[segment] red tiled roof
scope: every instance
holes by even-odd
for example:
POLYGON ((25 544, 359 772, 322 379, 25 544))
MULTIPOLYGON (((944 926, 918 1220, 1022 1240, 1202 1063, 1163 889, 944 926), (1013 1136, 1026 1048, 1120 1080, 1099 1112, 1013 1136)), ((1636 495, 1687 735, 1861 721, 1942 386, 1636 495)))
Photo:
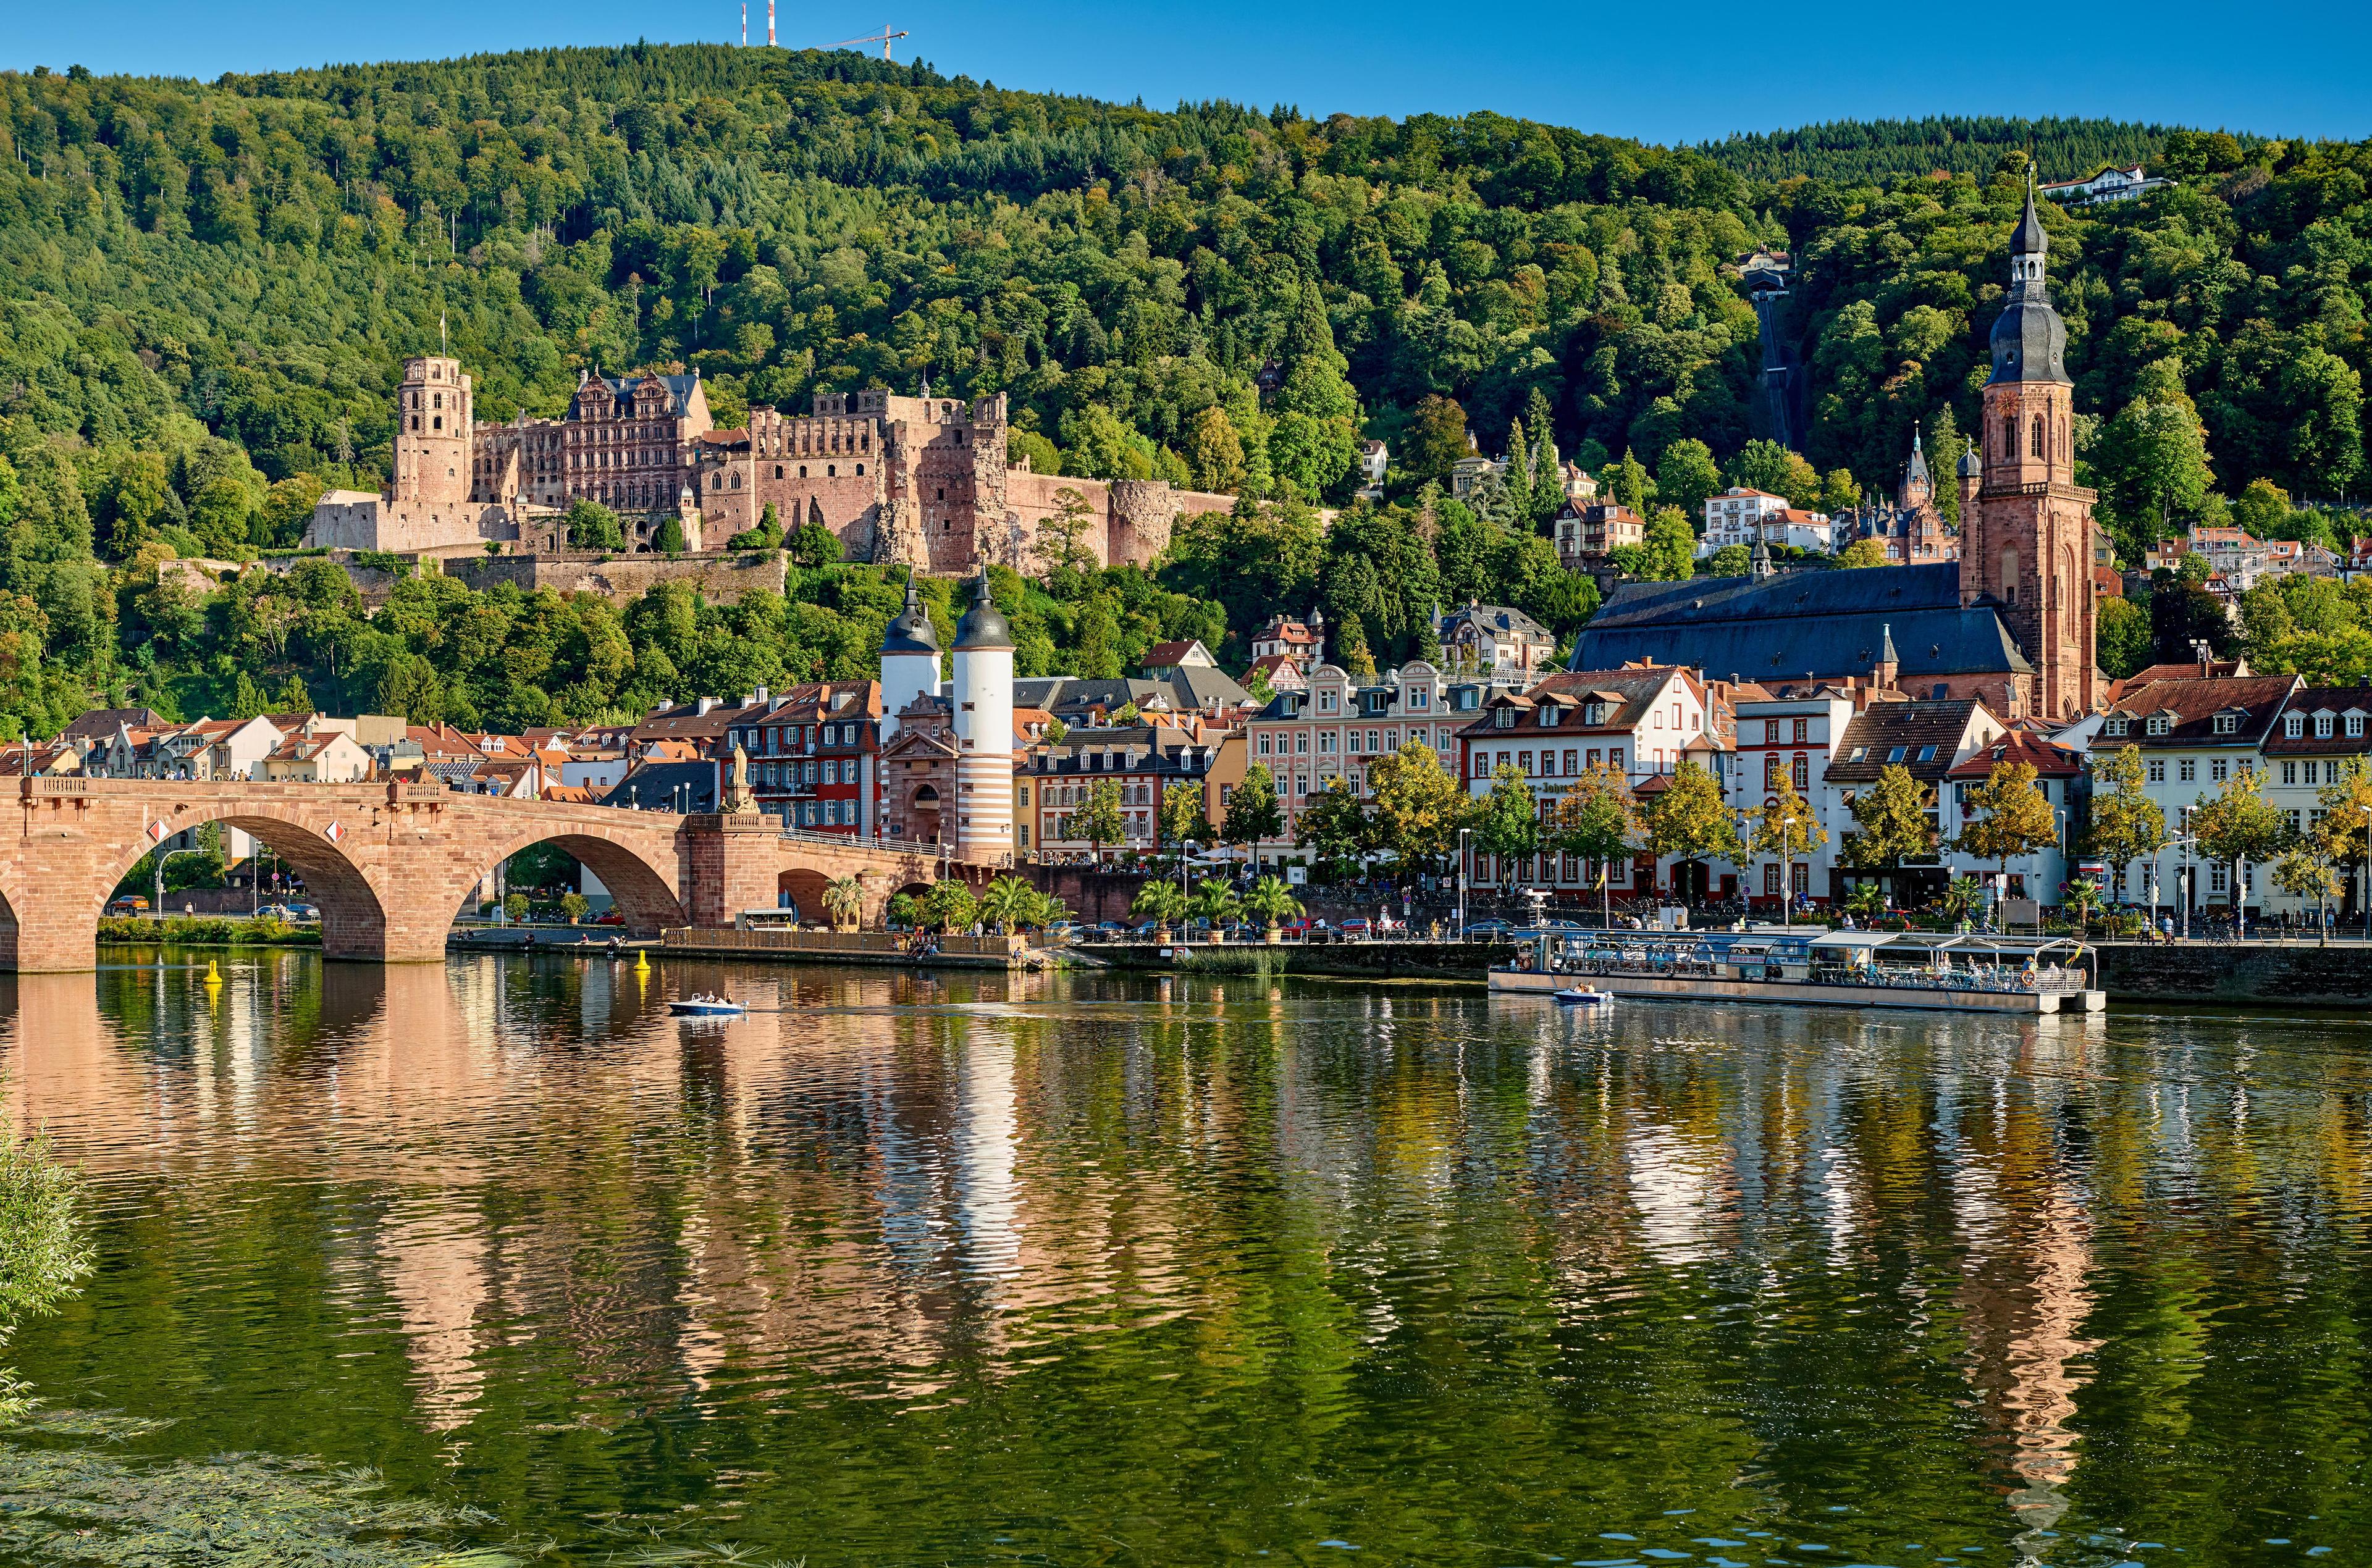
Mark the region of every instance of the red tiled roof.
POLYGON ((2013 728, 1987 747, 1979 749, 1950 770, 1948 776, 1958 779, 1988 777, 1996 766, 2006 763, 2023 763, 2034 767, 2041 777, 2074 777, 2081 772, 2082 764, 2076 751, 2055 745, 2027 731, 2013 728))

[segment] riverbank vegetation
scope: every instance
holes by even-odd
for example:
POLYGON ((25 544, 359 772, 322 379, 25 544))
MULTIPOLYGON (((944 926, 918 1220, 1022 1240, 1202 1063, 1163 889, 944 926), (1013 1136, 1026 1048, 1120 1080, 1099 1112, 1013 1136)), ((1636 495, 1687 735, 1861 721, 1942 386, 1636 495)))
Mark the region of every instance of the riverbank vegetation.
MULTIPOLYGON (((78 1178, 56 1158, 44 1133, 21 1134, 0 1123, 0 1352, 22 1324, 53 1310, 69 1296, 92 1266, 92 1251, 79 1221, 84 1194, 78 1178)), ((26 1412, 29 1403, 21 1384, 0 1364, 0 1421, 14 1420, 26 1412)))
POLYGON ((300 924, 268 916, 250 918, 222 916, 175 916, 163 919, 107 915, 98 921, 98 940, 102 943, 153 947, 319 947, 322 938, 319 924, 300 924))
MULTIPOLYGON (((1596 588, 1561 568, 1541 532, 1569 457, 1656 524, 1633 568, 1684 575, 1689 513, 1711 484, 1751 482, 1827 507, 1890 488, 1917 426, 1940 473, 1971 426, 2030 144, 2051 177, 2136 158, 2178 182, 2142 202, 2044 214, 2082 416, 2082 467, 2125 560, 2160 532, 2237 515, 2258 481, 2289 497, 2268 526, 2287 537, 2335 537, 2364 464, 2372 146, 2072 122, 1831 126, 1695 149, 1659 147, 1484 113, 1395 121, 1204 103, 1168 110, 1018 91, 850 53, 635 45, 180 81, 0 72, 0 727, 51 733, 94 695, 193 716, 312 703, 509 728, 604 717, 656 701, 868 672, 897 585, 864 565, 795 566, 789 592, 721 608, 669 588, 622 605, 414 578, 369 612, 325 560, 228 587, 180 582, 162 561, 293 551, 320 491, 384 476, 401 358, 448 343, 475 376, 479 416, 557 412, 586 369, 699 368, 719 419, 863 385, 1008 397, 1017 452, 1086 476, 1161 476, 1247 497, 1236 513, 1189 525, 1151 571, 1058 567, 1042 585, 998 578, 1027 672, 1118 673, 1152 642, 1197 635, 1232 661, 1268 612, 1323 605, 1345 653, 1380 665, 1426 652, 1430 605, 1473 598, 1518 606, 1566 636, 1595 610, 1596 588), (1795 258, 1791 336, 1813 394, 1801 459, 1757 443, 1761 346, 1735 262, 1758 248, 1795 258), (1461 504, 1439 491, 1470 435, 1512 466, 1461 504), (1361 438, 1390 445, 1383 504, 1353 503, 1361 438)), ((2148 639, 2120 633, 2116 661, 2145 657, 2148 639)))

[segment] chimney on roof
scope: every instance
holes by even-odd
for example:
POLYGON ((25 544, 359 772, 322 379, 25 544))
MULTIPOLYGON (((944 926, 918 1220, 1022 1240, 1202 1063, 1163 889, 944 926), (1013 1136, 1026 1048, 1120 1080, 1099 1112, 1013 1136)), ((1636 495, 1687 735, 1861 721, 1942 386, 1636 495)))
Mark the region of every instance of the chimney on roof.
POLYGON ((703 716, 711 712, 718 705, 717 699, 708 696, 701 696, 696 699, 695 716, 703 716))
POLYGON ((652 710, 654 715, 665 714, 670 711, 672 706, 671 700, 662 698, 657 702, 652 710))

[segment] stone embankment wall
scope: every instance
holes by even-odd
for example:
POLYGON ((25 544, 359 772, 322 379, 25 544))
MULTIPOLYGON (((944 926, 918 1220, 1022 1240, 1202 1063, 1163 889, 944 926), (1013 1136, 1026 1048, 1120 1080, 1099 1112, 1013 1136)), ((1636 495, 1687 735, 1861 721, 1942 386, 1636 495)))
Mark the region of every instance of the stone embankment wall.
POLYGON ((2101 985, 2114 1003, 2184 1003, 2238 1005, 2359 1006, 2372 1000, 2372 950, 2360 942, 2342 942, 2326 947, 2309 944, 2191 945, 2104 944, 2098 948, 2101 985))
MULTIPOLYGON (((1218 945, 1208 949, 1215 955, 1265 955, 1274 972, 1378 980, 1440 980, 1482 982, 1492 962, 1504 962, 1511 949, 1503 945, 1390 940, 1308 944, 1288 940, 1271 947, 1255 943, 1218 945)), ((1080 951, 1111 964, 1171 970, 1181 968, 1176 958, 1161 957, 1164 949, 1149 943, 1090 945, 1080 951)), ((1194 953, 1204 950, 1199 944, 1182 950, 1194 953)))

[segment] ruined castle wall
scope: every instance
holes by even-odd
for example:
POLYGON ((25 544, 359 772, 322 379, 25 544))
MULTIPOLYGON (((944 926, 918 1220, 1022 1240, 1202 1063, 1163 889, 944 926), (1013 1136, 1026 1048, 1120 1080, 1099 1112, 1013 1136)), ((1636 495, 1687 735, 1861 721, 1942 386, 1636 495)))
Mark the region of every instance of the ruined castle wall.
POLYGON ((505 508, 471 502, 440 504, 357 496, 355 492, 334 492, 319 503, 304 539, 305 547, 425 554, 451 554, 483 551, 488 541, 512 541, 519 538, 519 527, 505 508))
POLYGON ((688 582, 712 602, 734 602, 755 589, 782 594, 785 584, 785 558, 781 552, 727 553, 720 552, 669 558, 658 556, 621 556, 603 561, 595 557, 510 556, 449 560, 444 563, 444 573, 481 591, 503 583, 515 584, 524 591, 589 592, 618 599, 634 597, 666 582, 688 582))
POLYGON ((1091 523, 1081 541, 1101 565, 1110 564, 1110 484, 1104 481, 1008 470, 1006 475, 1006 508, 1019 517, 1025 537, 1025 550, 1032 549, 1046 522, 1061 511, 1059 492, 1076 490, 1090 509, 1091 523))

